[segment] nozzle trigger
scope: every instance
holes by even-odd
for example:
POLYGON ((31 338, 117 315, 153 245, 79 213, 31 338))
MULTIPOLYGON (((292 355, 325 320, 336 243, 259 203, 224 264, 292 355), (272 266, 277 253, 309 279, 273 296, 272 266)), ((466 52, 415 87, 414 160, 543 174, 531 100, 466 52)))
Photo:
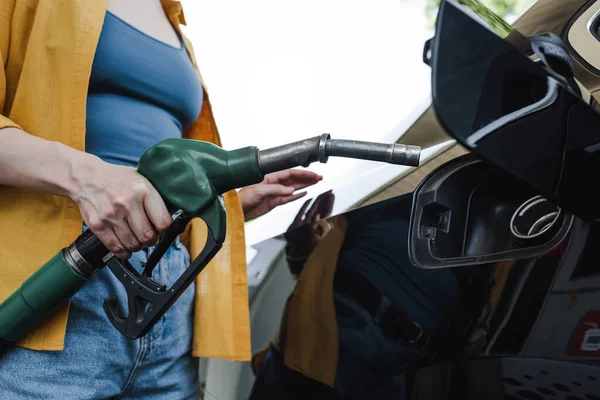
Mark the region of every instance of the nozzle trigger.
POLYGON ((222 246, 222 241, 217 241, 209 224, 207 241, 202 251, 170 288, 151 277, 152 271, 169 247, 184 230, 193 217, 182 213, 175 220, 167 232, 150 255, 142 274, 138 273, 128 261, 122 261, 116 258, 111 259, 107 266, 126 288, 128 313, 126 316, 117 299, 112 298, 104 301, 104 309, 110 321, 117 330, 130 339, 137 339, 145 335, 156 323, 189 286, 212 259, 222 246))

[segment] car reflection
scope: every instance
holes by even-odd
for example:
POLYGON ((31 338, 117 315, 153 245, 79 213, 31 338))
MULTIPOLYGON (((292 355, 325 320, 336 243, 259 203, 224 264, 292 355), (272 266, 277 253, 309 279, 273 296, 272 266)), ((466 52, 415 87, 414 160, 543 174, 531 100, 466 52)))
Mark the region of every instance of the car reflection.
MULTIPOLYGON (((288 231, 286 252, 291 273, 298 277, 298 283, 288 300, 277 338, 262 352, 255 357, 256 379, 252 399, 273 398, 314 398, 325 393, 329 396, 351 396, 355 398, 402 398, 406 390, 406 373, 420 365, 443 359, 451 359, 461 354, 468 347, 471 352, 483 344, 480 339, 485 328, 480 319, 488 304, 492 268, 479 268, 424 270, 411 265, 408 256, 408 229, 412 204, 412 194, 392 199, 288 231), (474 285, 476 290, 465 290, 474 285)), ((329 199, 324 195, 307 214, 309 218, 329 199)))
MULTIPOLYGON (((336 198, 330 193, 304 206, 284 236, 286 265, 296 282, 291 294, 287 296, 279 328, 261 351, 254 353, 252 367, 256 379, 249 399, 261 399, 600 399, 600 265, 597 261, 600 236, 597 197, 590 194, 594 184, 582 171, 593 172, 598 161, 596 128, 599 115, 540 68, 501 39, 506 36, 528 46, 529 40, 508 30, 500 35, 475 23, 467 7, 480 9, 479 1, 447 0, 438 22, 435 43, 439 50, 432 60, 434 72, 434 105, 438 117, 453 137, 513 175, 503 187, 491 185, 490 205, 502 195, 517 196, 525 184, 533 195, 552 193, 559 205, 575 215, 555 243, 534 254, 501 258, 488 257, 471 265, 441 265, 435 269, 421 269, 411 263, 408 252, 410 218, 414 194, 410 193, 333 217, 328 212, 336 198), (500 63, 494 54, 506 55, 500 63)), ((497 254, 502 233, 482 214, 473 213, 478 222, 476 258, 497 254)), ((512 212, 508 216, 497 214, 498 223, 508 229, 512 212)), ((460 232, 454 232, 453 242, 468 243, 460 232)), ((468 246, 461 245, 455 254, 468 252, 468 246)), ((459 184, 450 186, 448 193, 459 190, 459 184)))
POLYGON ((543 398, 554 398, 547 393, 569 393, 557 390, 556 385, 588 399, 600 395, 600 383, 586 377, 600 377, 599 365, 587 362, 599 359, 597 342, 600 313, 590 313, 594 304, 600 304, 600 267, 589 268, 590 253, 599 228, 577 218, 570 233, 560 245, 537 257, 472 266, 428 270, 415 267, 408 259, 408 228, 413 197, 411 193, 332 217, 326 218, 336 197, 326 192, 310 206, 307 202, 285 235, 287 264, 297 283, 287 300, 278 331, 264 349, 253 356, 253 369, 256 377, 250 399, 373 399, 512 398, 527 398, 529 391, 543 398))

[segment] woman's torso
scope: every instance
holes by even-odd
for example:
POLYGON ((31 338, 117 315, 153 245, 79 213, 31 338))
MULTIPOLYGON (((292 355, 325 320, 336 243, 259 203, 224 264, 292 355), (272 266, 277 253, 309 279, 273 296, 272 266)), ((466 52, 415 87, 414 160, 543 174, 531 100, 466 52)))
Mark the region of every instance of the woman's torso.
POLYGON ((181 40, 178 47, 149 35, 112 13, 107 11, 95 55, 90 78, 86 110, 86 152, 94 154, 107 162, 135 167, 142 154, 151 147, 164 139, 182 136, 182 131, 196 120, 201 111, 203 91, 199 78, 181 40))
MULTIPOLYGON (((59 1, 18 0, 0 3, 0 54, 5 63, 0 68, 0 127, 18 126, 34 136, 65 145, 81 151, 85 150, 86 110, 90 73, 106 13, 106 1, 91 0, 59 1)), ((250 351, 247 287, 238 283, 246 280, 245 248, 243 229, 243 213, 236 190, 224 194, 227 211, 227 245, 218 253, 198 279, 215 290, 195 292, 194 354, 200 357, 214 357, 239 360, 249 359, 250 351), (224 327, 215 333, 214 326, 224 327)), ((18 289, 22 282, 62 248, 72 242, 81 232, 82 217, 77 205, 67 198, 14 187, 1 187, 0 192, 0 219, 4 229, 0 230, 0 256, 4 262, 0 267, 0 302, 18 289)), ((57 351, 63 349, 69 308, 65 306, 18 345, 31 349, 57 351)), ((208 95, 204 92, 202 111, 199 117, 183 134, 186 139, 205 141, 220 145, 220 137, 210 105, 208 95)), ((193 219, 186 246, 194 258, 201 250, 206 236, 206 225, 199 219, 193 219)), ((180 3, 174 0, 160 0, 162 11, 179 34, 179 26, 186 23, 180 3)), ((187 50, 194 62, 193 49, 190 42, 184 38, 187 50)), ((131 4, 132 0, 114 0, 119 4, 131 4)))

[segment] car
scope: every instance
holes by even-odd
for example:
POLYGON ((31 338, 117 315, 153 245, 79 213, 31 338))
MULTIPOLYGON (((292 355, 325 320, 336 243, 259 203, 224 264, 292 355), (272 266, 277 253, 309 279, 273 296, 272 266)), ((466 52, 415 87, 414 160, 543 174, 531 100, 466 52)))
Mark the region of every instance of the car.
POLYGON ((425 45, 426 61, 432 68, 433 108, 442 127, 470 153, 446 163, 426 177, 415 191, 409 238, 412 263, 421 268, 460 268, 510 262, 511 267, 501 290, 495 289, 498 304, 492 312, 484 346, 479 351, 430 365, 414 373, 410 399, 472 398, 498 398, 525 399, 576 398, 597 399, 600 395, 600 364, 597 327, 600 320, 600 266, 597 261, 599 200, 593 178, 596 167, 600 120, 596 100, 599 73, 594 55, 600 50, 597 33, 600 2, 590 1, 573 11, 573 1, 550 10, 550 2, 539 2, 512 27, 474 1, 446 0, 440 6, 435 37, 425 45), (438 389, 431 391, 431 379, 439 383, 438 389))
MULTIPOLYGON (((405 231, 393 233, 380 247, 370 244, 374 252, 395 257, 405 247, 410 267, 446 278, 450 270, 460 279, 460 306, 435 352, 405 370, 406 389, 402 396, 378 397, 417 400, 466 399, 600 399, 600 199, 594 177, 600 163, 600 106, 600 0, 539 0, 511 25, 476 0, 441 0, 433 38, 424 44, 423 61, 432 68, 432 104, 398 142, 438 149, 420 167, 404 171, 392 184, 367 197, 344 214, 331 215, 331 192, 306 203, 285 235, 259 245, 257 260, 273 266, 267 273, 261 273, 262 284, 250 292, 256 308, 263 311, 253 313, 254 350, 269 343, 255 343, 278 332, 283 306, 298 297, 297 281, 306 289, 309 275, 323 286, 312 294, 324 297, 322 308, 314 307, 316 315, 328 313, 330 275, 318 268, 339 258, 339 226, 368 224, 371 218, 408 220, 405 231), (310 242, 311 252, 299 258, 293 251, 294 244, 310 242)), ((313 340, 324 326, 301 323, 293 326, 313 340)), ((322 351, 306 355, 324 366, 328 351, 323 344, 322 351)), ((417 323, 409 342, 422 342, 424 330, 417 323)), ((357 375, 371 373, 369 363, 356 367, 357 375)), ((255 373, 260 376, 261 352, 256 351, 255 373)), ((394 369, 387 358, 381 365, 394 369)))

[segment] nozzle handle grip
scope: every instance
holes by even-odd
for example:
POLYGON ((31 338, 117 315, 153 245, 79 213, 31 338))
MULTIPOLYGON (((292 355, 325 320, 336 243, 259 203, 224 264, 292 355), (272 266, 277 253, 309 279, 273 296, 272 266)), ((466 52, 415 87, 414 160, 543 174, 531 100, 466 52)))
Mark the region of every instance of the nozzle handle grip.
MULTIPOLYGON (((157 250, 159 259, 166 250, 162 245, 165 240, 171 241, 165 236, 148 258, 148 262, 143 273, 138 273, 127 261, 123 261, 113 258, 108 262, 108 267, 115 277, 121 281, 127 293, 128 314, 124 313, 116 298, 107 299, 103 305, 108 318, 115 328, 125 336, 133 340, 144 336, 156 323, 189 286, 214 257, 222 246, 226 231, 226 220, 225 209, 219 197, 198 216, 207 224, 207 239, 203 249, 175 282, 169 287, 154 280, 148 275, 153 267, 151 263, 157 250)), ((170 229, 184 228, 193 216, 181 214, 170 229), (176 222, 180 219, 184 222, 180 225, 176 222)))

